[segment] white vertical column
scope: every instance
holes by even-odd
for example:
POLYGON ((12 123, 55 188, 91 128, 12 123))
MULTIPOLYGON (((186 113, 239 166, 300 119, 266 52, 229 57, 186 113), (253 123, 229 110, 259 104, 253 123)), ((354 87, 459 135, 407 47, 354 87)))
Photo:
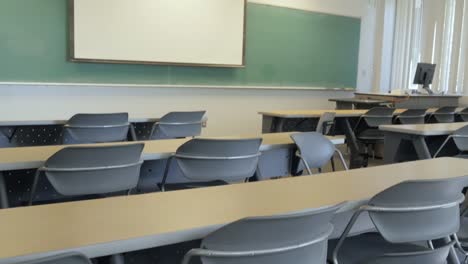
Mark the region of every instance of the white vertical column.
POLYGON ((372 89, 372 85, 374 73, 374 58, 373 53, 368 51, 373 50, 375 46, 376 32, 376 5, 375 0, 369 0, 365 9, 365 12, 362 17, 361 22, 361 32, 359 54, 358 70, 357 83, 357 90, 363 92, 370 92, 372 89))

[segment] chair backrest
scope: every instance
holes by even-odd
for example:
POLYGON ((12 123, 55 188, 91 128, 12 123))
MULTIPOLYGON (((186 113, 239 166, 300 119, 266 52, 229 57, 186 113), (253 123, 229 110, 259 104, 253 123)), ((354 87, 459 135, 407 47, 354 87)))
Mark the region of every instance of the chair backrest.
POLYGON ((166 139, 179 138, 199 136, 201 134, 202 126, 202 121, 204 114, 205 116, 206 111, 196 111, 192 112, 171 112, 165 115, 157 122, 153 126, 151 134, 151 139, 166 139))
POLYGON ((228 182, 237 182, 242 181, 253 176, 256 170, 260 154, 259 150, 262 140, 261 138, 245 139, 206 139, 196 138, 185 143, 177 149, 175 157, 184 177, 191 182, 201 182, 221 180, 228 182))
POLYGON ((459 113, 459 114, 461 118, 464 122, 468 122, 468 107, 466 108, 465 108, 460 112, 459 113))
POLYGON ((393 113, 395 110, 395 108, 381 107, 374 107, 365 113, 362 117, 368 126, 368 127, 372 128, 376 128, 381 125, 385 125, 392 124, 393 117, 393 113))
POLYGON ((454 142, 459 150, 463 152, 464 152, 468 151, 468 125, 459 129, 452 134, 454 142))
POLYGON ((87 257, 80 253, 62 253, 64 254, 60 254, 33 260, 22 262, 16 263, 19 264, 92 264, 92 263, 87 257))
MULTIPOLYGON (((291 135, 292 139, 295 143, 303 160, 308 164, 309 168, 313 169, 320 168, 324 167, 330 161, 334 154, 336 149, 333 143, 327 138, 321 134, 316 132, 308 132, 304 133, 296 133, 291 135)), ((304 170, 305 166, 302 160, 301 161, 298 167, 298 171, 304 170)))
POLYGON ((202 242, 202 248, 219 251, 230 252, 253 252, 252 255, 234 258, 220 258, 202 257, 203 264, 217 264, 236 263, 240 264, 255 263, 261 264, 290 263, 305 264, 316 263, 325 264, 327 253, 327 239, 333 229, 333 227, 330 222, 336 211, 341 205, 332 206, 316 209, 311 209, 287 214, 264 217, 256 217, 246 218, 227 225, 208 235, 202 242), (287 247, 291 249, 281 252, 262 255, 253 253, 256 251, 269 250, 273 250, 287 247), (312 241, 315 241, 306 246, 299 247, 312 241))
POLYGON ((328 134, 331 128, 331 125, 334 121, 336 114, 337 113, 331 112, 326 112, 322 114, 317 124, 316 131, 317 132, 323 134, 328 134))
POLYGON ((434 112, 433 115, 435 119, 438 123, 451 123, 455 121, 455 116, 456 108, 458 107, 441 107, 434 112))
POLYGON ((419 181, 409 181, 403 182, 387 189, 374 196, 369 202, 369 206, 375 209, 369 209, 369 214, 374 224, 377 229, 387 241, 394 243, 400 243, 432 240, 447 237, 457 232, 460 224, 459 215, 459 203, 465 199, 461 192, 463 184, 460 179, 429 180, 419 181))
POLYGON ((48 159, 42 169, 47 178, 58 193, 68 196, 109 193, 131 189, 136 187, 138 183, 141 165, 142 161, 140 159, 144 144, 139 143, 135 144, 130 144, 84 147, 80 146, 63 148, 48 159))
POLYGON ((421 263, 428 264, 446 264, 447 260, 450 250, 454 243, 453 242, 438 248, 434 250, 429 250, 413 252, 398 253, 386 254, 376 259, 365 263, 370 264, 417 264, 421 263))
POLYGON ((409 109, 398 115, 398 119, 401 123, 402 124, 424 124, 425 122, 425 118, 427 109, 409 109))
POLYGON ((107 114, 77 114, 70 118, 64 127, 63 138, 63 143, 67 144, 100 143, 105 142, 113 142, 126 141, 130 124, 128 120, 128 113, 111 113, 107 114))

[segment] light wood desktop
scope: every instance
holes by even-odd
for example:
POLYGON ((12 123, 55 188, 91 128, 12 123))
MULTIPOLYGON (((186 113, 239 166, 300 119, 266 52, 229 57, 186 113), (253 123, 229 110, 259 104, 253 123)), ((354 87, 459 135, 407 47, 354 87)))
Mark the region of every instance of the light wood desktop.
POLYGON ((457 123, 446 123, 428 124, 406 125, 384 125, 379 127, 379 129, 385 132, 384 155, 384 161, 387 164, 414 159, 412 154, 407 152, 412 148, 408 148, 408 144, 412 144, 416 155, 417 159, 430 159, 440 146, 445 138, 444 136, 448 136, 457 130, 468 125, 467 121, 457 123))
POLYGON ((411 180, 460 178, 460 186, 467 186, 468 164, 465 160, 452 158, 441 158, 433 160, 412 162, 324 174, 251 183, 162 193, 156 193, 67 203, 0 210, 0 263, 10 263, 14 260, 23 260, 39 256, 36 254, 49 254, 67 251, 81 251, 89 257, 93 257, 170 244, 200 238, 220 226, 245 217, 277 214, 335 204, 345 201, 353 201, 366 199, 387 188, 402 181, 411 180))

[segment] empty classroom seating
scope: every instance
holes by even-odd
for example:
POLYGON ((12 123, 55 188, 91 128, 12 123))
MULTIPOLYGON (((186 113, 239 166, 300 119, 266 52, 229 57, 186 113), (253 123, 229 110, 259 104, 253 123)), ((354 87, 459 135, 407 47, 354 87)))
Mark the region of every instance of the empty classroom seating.
MULTIPOLYGON (((140 173, 140 169, 142 162, 141 155, 144 145, 143 143, 134 144, 102 146, 87 146, 67 147, 62 149, 50 157, 45 163, 45 165, 37 170, 31 190, 29 204, 32 205, 35 199, 35 194, 39 178, 45 176, 56 191, 65 198, 90 195, 106 194, 124 191, 129 192, 137 186, 140 173)), ((48 201, 40 201, 43 203, 48 201)))
POLYGON ((409 109, 396 116, 396 121, 401 124, 424 124, 425 122, 426 113, 427 109, 409 109))
POLYGON ((198 136, 201 134, 203 118, 206 112, 204 111, 196 111, 192 112, 171 112, 165 115, 158 121, 154 124, 150 135, 150 139, 164 139, 181 138, 198 136))
POLYGON ((313 263, 326 264, 327 240, 333 230, 333 226, 330 222, 335 212, 342 205, 337 205, 324 208, 312 209, 281 215, 262 217, 254 217, 243 219, 225 226, 214 232, 203 239, 200 249, 192 249, 186 255, 182 263, 188 264, 192 258, 199 257, 204 264, 226 264, 230 263, 245 264, 255 263, 259 264, 284 263, 306 264, 313 263))
POLYGON ((464 199, 461 189, 460 182, 456 179, 444 180, 410 181, 400 183, 381 192, 370 199, 367 205, 361 206, 353 216, 339 240, 333 240, 329 257, 334 264, 355 263, 376 263, 371 261, 385 254, 406 252, 410 255, 415 255, 433 248, 432 240, 445 239, 449 242, 459 229, 460 223, 460 204, 464 199), (348 233, 352 228, 358 216, 367 211, 375 226, 378 233, 368 233, 348 238, 348 233), (415 242, 426 242, 427 246, 415 244, 415 242))
POLYGON ((64 126, 63 136, 62 140, 63 144, 101 143, 104 142, 113 142, 126 141, 130 126, 128 118, 128 113, 112 113, 108 114, 77 114, 70 118, 64 126))
POLYGON ((455 119, 456 107, 441 107, 434 112, 431 117, 433 119, 430 121, 434 122, 439 123, 451 123, 455 121, 455 119))
POLYGON ((434 158, 438 157, 439 155, 444 149, 452 139, 459 152, 459 154, 455 156, 457 157, 464 158, 468 158, 468 125, 457 130, 452 134, 448 136, 434 155, 434 158))
POLYGON ((364 152, 360 154, 364 157, 363 166, 368 166, 368 160, 370 156, 370 147, 383 142, 384 138, 384 134, 379 128, 380 125, 392 124, 394 109, 395 108, 377 107, 371 109, 361 116, 358 121, 354 129, 358 143, 365 145, 364 152))
POLYGON ((169 161, 167 165, 163 180, 160 185, 161 190, 166 190, 169 188, 184 188, 197 187, 215 184, 222 184, 245 181, 255 175, 260 154, 259 150, 262 140, 261 138, 245 139, 205 139, 197 138, 189 141, 178 148, 175 154, 169 161), (183 179, 172 179, 169 169, 175 160, 182 173, 183 179))
POLYGON ((313 172, 312 169, 317 169, 320 171, 326 164, 332 160, 335 154, 338 154, 340 160, 344 168, 347 170, 347 165, 341 152, 337 149, 333 143, 321 134, 314 132, 310 132, 306 133, 300 133, 292 134, 291 137, 295 143, 298 149, 295 154, 300 160, 298 166, 297 164, 296 173, 307 169, 308 174, 312 176, 313 172))

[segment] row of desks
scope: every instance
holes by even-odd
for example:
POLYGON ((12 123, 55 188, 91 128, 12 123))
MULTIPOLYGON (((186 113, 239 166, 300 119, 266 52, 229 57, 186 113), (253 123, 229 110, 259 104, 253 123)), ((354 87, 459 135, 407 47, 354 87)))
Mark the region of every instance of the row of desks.
POLYGON ((452 158, 419 161, 317 175, 313 177, 298 177, 243 184, 237 184, 208 188, 100 199, 76 202, 0 210, 0 263, 8 263, 61 252, 78 251, 90 257, 96 257, 171 244, 200 238, 223 225, 245 217, 278 214, 310 208, 317 208, 346 201, 356 201, 366 199, 387 188, 403 181, 414 180, 460 178, 460 186, 468 186, 468 163, 464 160, 452 158))
MULTIPOLYGON (((18 148, 0 148, 0 208, 4 208, 8 207, 8 203, 5 174, 3 172, 8 171, 34 169, 41 167, 48 158, 53 154, 66 146, 61 145, 57 146, 24 147, 18 148)), ((260 156, 259 169, 265 176, 274 177, 287 175, 289 172, 290 164, 292 156, 290 151, 296 146, 290 137, 291 133, 277 133, 273 134, 264 134, 256 137, 261 137, 263 141, 260 149, 265 155, 260 156), (273 172, 271 168, 277 168, 273 172)), ((189 139, 174 139, 172 140, 158 140, 144 141, 145 146, 142 155, 142 159, 146 162, 166 159, 176 152, 177 148, 189 139)), ((328 137, 335 144, 344 144, 344 138, 342 137, 328 137)), ((114 144, 130 144, 128 143, 111 143, 114 144)), ((107 145, 105 144, 93 144, 96 145, 107 145)))

